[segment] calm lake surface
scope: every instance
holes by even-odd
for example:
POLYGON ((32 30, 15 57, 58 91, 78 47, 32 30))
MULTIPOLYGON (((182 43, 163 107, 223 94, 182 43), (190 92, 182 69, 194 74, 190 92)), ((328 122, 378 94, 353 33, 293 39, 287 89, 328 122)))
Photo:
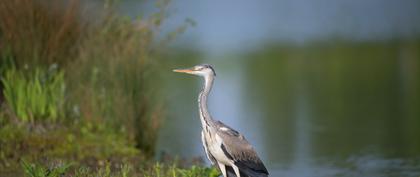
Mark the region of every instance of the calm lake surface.
MULTIPOLYGON (((254 54, 239 57, 229 56, 221 56, 219 60, 203 60, 214 64, 217 74, 215 84, 209 99, 209 109, 214 118, 222 121, 243 133, 254 146, 269 170, 272 176, 303 177, 348 176, 385 177, 418 177, 420 173, 420 82, 419 75, 420 59, 419 44, 410 47, 400 44, 379 44, 359 45, 342 44, 319 47, 297 47, 293 49, 286 47, 278 47, 272 50, 263 50, 254 54)), ((200 156, 207 161, 201 145, 200 132, 201 128, 197 108, 197 96, 202 84, 199 77, 171 72, 170 67, 165 74, 166 84, 164 89, 167 94, 167 118, 162 129, 158 150, 184 157, 200 156)), ((187 67, 201 61, 188 62, 174 57, 171 67, 187 67)))

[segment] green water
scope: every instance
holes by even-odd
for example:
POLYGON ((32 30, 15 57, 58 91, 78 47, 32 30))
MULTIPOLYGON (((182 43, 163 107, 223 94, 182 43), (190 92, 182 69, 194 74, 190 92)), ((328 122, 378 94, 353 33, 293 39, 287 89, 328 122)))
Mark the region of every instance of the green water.
MULTIPOLYGON (((200 60, 195 62, 185 59, 187 55, 174 56, 168 67, 188 66, 202 62, 211 63, 216 67, 217 77, 209 104, 213 116, 242 132, 255 147, 273 176, 321 176, 409 176, 418 177, 420 173, 420 44, 416 42, 389 42, 355 43, 335 42, 300 46, 268 45, 251 52, 245 52, 240 55, 225 55, 215 59, 197 56, 190 57, 200 60)), ((194 76, 171 73, 168 69, 166 81, 168 115, 161 133, 159 144, 160 150, 183 157, 204 156, 200 140, 200 123, 198 118, 196 98, 200 88, 201 80, 194 76)))

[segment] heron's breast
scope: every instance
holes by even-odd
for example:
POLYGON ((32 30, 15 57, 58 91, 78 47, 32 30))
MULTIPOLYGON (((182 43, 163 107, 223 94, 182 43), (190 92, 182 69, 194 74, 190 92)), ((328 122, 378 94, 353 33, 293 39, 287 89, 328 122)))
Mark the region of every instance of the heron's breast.
POLYGON ((222 138, 219 135, 215 134, 212 137, 206 136, 208 144, 208 149, 214 157, 215 159, 216 157, 217 161, 228 165, 232 163, 232 160, 227 157, 223 151, 221 147, 223 142, 222 138))

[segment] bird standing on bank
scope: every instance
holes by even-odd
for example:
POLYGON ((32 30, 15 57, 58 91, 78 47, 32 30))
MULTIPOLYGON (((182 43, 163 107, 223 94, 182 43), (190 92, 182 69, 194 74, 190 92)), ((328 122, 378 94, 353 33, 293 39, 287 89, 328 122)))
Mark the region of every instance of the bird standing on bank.
POLYGON ((199 107, 199 113, 202 126, 202 131, 201 133, 203 146, 206 154, 211 163, 219 168, 224 177, 265 177, 269 175, 268 171, 254 149, 245 138, 243 135, 221 122, 213 119, 207 108, 207 99, 213 84, 216 74, 212 66, 207 64, 202 64, 186 69, 175 69, 174 72, 186 73, 200 76, 204 78, 204 85, 199 95, 198 101, 199 107))

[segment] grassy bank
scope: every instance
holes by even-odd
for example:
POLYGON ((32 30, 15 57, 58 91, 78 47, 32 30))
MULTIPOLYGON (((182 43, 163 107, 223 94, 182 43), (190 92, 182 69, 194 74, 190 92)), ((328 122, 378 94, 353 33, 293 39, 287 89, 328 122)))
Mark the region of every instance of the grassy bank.
POLYGON ((61 2, 44 0, 16 0, 0 2, 0 74, 1 78, 0 91, 0 174, 7 176, 161 176, 209 176, 217 174, 214 170, 174 161, 157 163, 153 158, 157 135, 164 114, 159 97, 160 80, 155 77, 158 60, 155 56, 157 46, 155 37, 161 24, 165 19, 168 2, 162 1, 157 4, 156 13, 133 20, 117 13, 114 4, 107 2, 88 9, 82 1, 74 0, 61 2))

